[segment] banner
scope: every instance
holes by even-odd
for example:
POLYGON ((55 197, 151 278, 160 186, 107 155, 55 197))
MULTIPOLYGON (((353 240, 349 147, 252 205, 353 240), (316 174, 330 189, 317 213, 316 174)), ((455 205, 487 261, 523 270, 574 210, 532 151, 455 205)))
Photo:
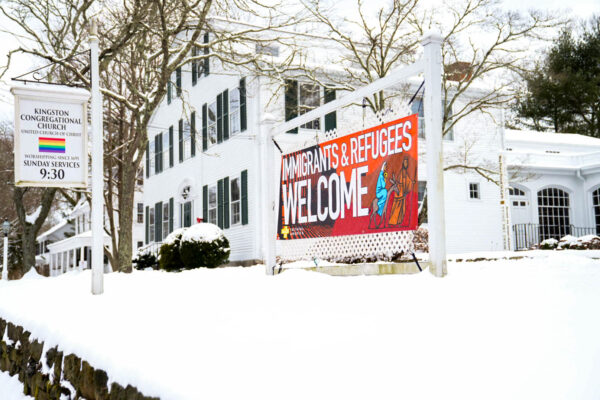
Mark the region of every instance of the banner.
POLYGON ((417 229, 418 207, 418 114, 409 116, 282 156, 278 227, 277 239, 284 240, 411 230, 417 229))
POLYGON ((45 88, 33 87, 13 87, 11 90, 15 97, 15 186, 86 187, 88 171, 87 140, 87 100, 90 94, 83 89, 67 88, 45 88))

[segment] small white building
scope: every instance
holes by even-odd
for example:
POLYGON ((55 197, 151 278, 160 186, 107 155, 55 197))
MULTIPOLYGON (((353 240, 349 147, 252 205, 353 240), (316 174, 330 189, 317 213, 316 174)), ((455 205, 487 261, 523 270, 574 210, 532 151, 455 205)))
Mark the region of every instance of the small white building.
POLYGON ((559 238, 566 235, 581 236, 591 234, 600 234, 600 139, 576 134, 562 134, 530 131, 516 131, 506 130, 505 141, 510 188, 510 201, 515 249, 523 249, 548 238, 559 238))

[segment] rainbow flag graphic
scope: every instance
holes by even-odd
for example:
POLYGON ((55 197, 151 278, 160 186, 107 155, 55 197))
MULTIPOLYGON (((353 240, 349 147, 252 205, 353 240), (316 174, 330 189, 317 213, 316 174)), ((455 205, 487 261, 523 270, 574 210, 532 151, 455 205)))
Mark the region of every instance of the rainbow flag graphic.
POLYGON ((65 153, 65 138, 51 138, 39 137, 39 152, 61 153, 65 153))

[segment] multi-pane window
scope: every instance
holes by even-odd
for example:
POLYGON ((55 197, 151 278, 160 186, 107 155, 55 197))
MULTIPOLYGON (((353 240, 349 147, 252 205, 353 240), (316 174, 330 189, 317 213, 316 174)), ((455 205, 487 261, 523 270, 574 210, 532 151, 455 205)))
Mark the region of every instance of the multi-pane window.
POLYGON ((155 213, 154 207, 150 207, 149 210, 149 237, 151 241, 153 241, 155 237, 155 213))
MULTIPOLYGON (((415 98, 411 104, 411 112, 414 114, 418 114, 418 138, 425 138, 425 130, 424 107, 424 103, 422 98, 415 98)), ((450 129, 443 137, 444 140, 453 140, 453 129, 450 129)), ((452 116, 452 108, 449 111, 449 120, 452 116)), ((442 115, 443 116, 446 107, 442 106, 442 115)))
MULTIPOLYGON (((320 94, 321 90, 320 86, 315 84, 301 83, 299 86, 298 109, 298 114, 301 115, 310 111, 320 106, 320 94)), ((320 129, 320 119, 316 119, 301 126, 301 128, 308 129, 320 129)))
POLYGON ((189 122, 185 121, 183 123, 183 160, 185 160, 191 157, 191 149, 192 145, 191 134, 191 126, 189 122))
POLYGON ((598 188, 592 193, 593 203, 594 212, 596 229, 596 234, 600 236, 600 188, 598 188))
MULTIPOLYGON (((137 203, 137 223, 143 223, 144 214, 143 203, 137 203)), ((85 219, 84 220, 85 222, 85 219)))
POLYGON ((241 221, 241 188, 240 179, 236 177, 230 181, 230 201, 231 213, 230 211, 231 219, 231 225, 239 224, 241 221))
POLYGON ((511 198, 511 203, 513 207, 526 207, 527 205, 527 200, 526 195, 524 191, 520 189, 511 187, 510 189, 509 187, 509 194, 511 198))
POLYGON ((207 115, 208 137, 208 145, 210 146, 217 143, 217 103, 213 101, 208 107, 207 115))
POLYGON ((230 134, 235 135, 241 131, 240 106, 240 88, 234 88, 229 93, 229 102, 230 124, 230 134))
POLYGON ((149 168, 148 175, 151 176, 155 174, 156 167, 155 148, 155 141, 150 139, 149 144, 148 150, 149 156, 149 168))
POLYGON ((183 204, 182 220, 182 226, 185 227, 190 227, 192 223, 192 203, 193 202, 189 201, 183 204))
POLYGON ((170 150, 169 135, 168 133, 163 133, 162 136, 162 145, 161 149, 162 151, 161 172, 165 169, 169 167, 170 163, 169 162, 169 154, 170 150))
POLYGON ((479 183, 469 183, 469 198, 472 199, 480 199, 480 187, 479 183))
POLYGON ((167 203, 163 203, 162 222, 162 232, 163 240, 168 236, 169 232, 169 206, 168 201, 167 203))
POLYGON ((563 190, 556 188, 547 188, 538 192, 538 208, 540 231, 540 241, 550 238, 559 239, 566 235, 570 234, 570 213, 569 194, 563 190))
POLYGON ((209 187, 208 192, 208 222, 213 224, 217 224, 217 187, 218 186, 214 185, 209 187))

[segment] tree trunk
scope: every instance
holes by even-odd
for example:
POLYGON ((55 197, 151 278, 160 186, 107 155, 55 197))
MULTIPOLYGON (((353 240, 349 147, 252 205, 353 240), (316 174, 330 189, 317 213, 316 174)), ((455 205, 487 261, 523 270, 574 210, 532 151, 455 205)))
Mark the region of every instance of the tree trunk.
POLYGON ((132 273, 132 234, 134 202, 135 187, 137 174, 135 166, 131 164, 125 164, 122 168, 122 181, 119 193, 119 221, 118 250, 117 257, 118 263, 117 270, 123 272, 132 273))
POLYGON ((35 265, 36 247, 36 238, 38 233, 49 213, 57 190, 56 188, 44 188, 41 195, 40 204, 41 209, 35 221, 31 223, 27 221, 27 213, 24 204, 24 196, 29 188, 14 187, 13 194, 13 199, 17 213, 22 239, 21 248, 22 246, 22 257, 23 263, 19 266, 13 266, 13 271, 12 276, 18 279, 28 272, 35 265))

